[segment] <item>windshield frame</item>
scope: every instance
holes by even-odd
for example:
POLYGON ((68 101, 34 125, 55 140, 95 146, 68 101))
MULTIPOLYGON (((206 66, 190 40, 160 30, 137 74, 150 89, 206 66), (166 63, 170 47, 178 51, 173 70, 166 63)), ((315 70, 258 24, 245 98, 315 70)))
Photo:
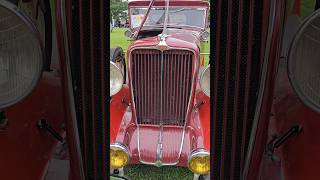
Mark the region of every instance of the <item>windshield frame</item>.
MULTIPOLYGON (((183 8, 188 9, 197 8, 201 8, 205 9, 205 18, 203 19, 204 23, 204 27, 195 26, 187 25, 174 25, 168 24, 168 27, 175 28, 196 29, 201 31, 205 31, 207 29, 208 23, 208 13, 210 8, 206 6, 169 6, 169 10, 171 8, 183 8)), ((137 31, 139 27, 132 27, 131 18, 131 8, 143 8, 148 9, 148 6, 130 6, 128 9, 129 28, 132 31, 137 31)), ((142 30, 145 28, 151 28, 153 27, 157 29, 161 26, 163 27, 163 23, 162 25, 148 25, 144 24, 142 28, 142 30)), ((165 8, 165 6, 153 6, 150 8, 165 8)))

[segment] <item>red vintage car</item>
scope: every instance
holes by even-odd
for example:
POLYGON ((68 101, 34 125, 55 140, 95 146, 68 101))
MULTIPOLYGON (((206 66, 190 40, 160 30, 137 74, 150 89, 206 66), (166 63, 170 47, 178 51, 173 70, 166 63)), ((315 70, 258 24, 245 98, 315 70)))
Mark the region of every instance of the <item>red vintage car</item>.
POLYGON ((126 34, 133 40, 124 57, 119 49, 108 49, 109 19, 108 2, 104 0, 87 1, 83 0, 1 0, 0 5, 0 179, 11 180, 54 180, 58 179, 87 180, 110 179, 110 164, 113 174, 122 177, 122 167, 128 164, 146 163, 158 166, 167 165, 187 166, 195 174, 195 178, 210 178, 224 180, 300 180, 319 180, 320 142, 318 138, 320 134, 320 80, 319 76, 320 38, 320 0, 217 0, 211 3, 211 43, 210 66, 204 68, 200 57, 201 42, 207 38, 206 29, 209 3, 198 0, 172 0, 168 1, 160 0, 153 1, 141 0, 129 1, 130 29, 126 34))
POLYGON ((124 58, 122 48, 111 49, 110 54, 110 152, 110 163, 111 173, 124 176, 123 167, 128 164, 145 164, 159 166, 180 166, 187 167, 199 178, 205 177, 209 180, 210 168, 210 66, 205 67, 201 66, 201 42, 205 41, 209 34, 206 30, 208 22, 209 2, 196 0, 176 0, 172 1, 158 0, 128 0, 129 24, 130 28, 125 35, 133 40, 124 58))

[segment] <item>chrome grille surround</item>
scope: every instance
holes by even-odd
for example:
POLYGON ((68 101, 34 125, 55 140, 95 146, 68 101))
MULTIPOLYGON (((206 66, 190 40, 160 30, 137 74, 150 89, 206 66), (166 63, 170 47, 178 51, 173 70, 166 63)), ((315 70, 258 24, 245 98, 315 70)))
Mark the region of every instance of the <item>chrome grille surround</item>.
POLYGON ((134 49, 130 52, 129 59, 131 73, 130 74, 130 78, 132 97, 134 107, 135 117, 137 120, 137 124, 144 125, 161 125, 178 126, 183 127, 189 110, 190 99, 193 92, 193 80, 195 73, 195 59, 194 52, 184 49, 172 49, 161 51, 157 49, 143 48, 134 49))
MULTIPOLYGON (((164 51, 175 49, 176 50, 184 50, 189 51, 193 53, 192 72, 192 78, 190 94, 189 100, 187 108, 187 114, 184 123, 184 127, 178 126, 178 128, 183 128, 183 132, 180 145, 179 152, 179 156, 178 161, 171 163, 163 163, 160 165, 164 166, 168 166, 177 165, 181 156, 183 145, 185 135, 185 131, 187 123, 187 121, 186 121, 189 117, 191 113, 190 105, 191 101, 191 98, 194 93, 195 89, 195 81, 197 74, 198 69, 199 71, 199 66, 196 62, 200 60, 196 56, 196 55, 195 51, 190 49, 184 48, 172 48, 170 47, 164 51)), ((138 47, 140 48, 135 48, 131 49, 128 53, 128 68, 130 69, 129 80, 130 85, 129 87, 131 92, 133 111, 133 116, 135 119, 137 125, 138 143, 137 141, 138 149, 138 153, 139 161, 144 164, 151 165, 155 165, 160 162, 160 163, 161 163, 161 160, 157 160, 158 162, 146 162, 142 160, 140 150, 140 137, 139 126, 142 125, 138 123, 137 117, 135 100, 133 91, 132 76, 132 71, 131 64, 132 59, 130 55, 131 55, 134 50, 141 50, 145 49, 150 50, 159 50, 159 48, 155 47, 138 47)), ((163 129, 163 124, 159 124, 159 130, 162 131, 163 129)), ((159 135, 163 134, 159 131, 159 135)))

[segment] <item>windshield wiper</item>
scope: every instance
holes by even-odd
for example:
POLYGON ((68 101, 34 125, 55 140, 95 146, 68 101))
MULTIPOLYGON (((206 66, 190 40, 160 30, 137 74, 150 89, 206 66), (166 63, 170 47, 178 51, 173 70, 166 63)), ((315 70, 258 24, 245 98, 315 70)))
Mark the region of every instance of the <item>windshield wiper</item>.
POLYGON ((151 8, 153 5, 155 1, 156 0, 152 0, 150 3, 146 13, 145 14, 143 20, 140 25, 137 32, 134 36, 134 40, 135 39, 138 37, 141 30, 147 18, 147 17, 149 14, 151 10, 151 8))

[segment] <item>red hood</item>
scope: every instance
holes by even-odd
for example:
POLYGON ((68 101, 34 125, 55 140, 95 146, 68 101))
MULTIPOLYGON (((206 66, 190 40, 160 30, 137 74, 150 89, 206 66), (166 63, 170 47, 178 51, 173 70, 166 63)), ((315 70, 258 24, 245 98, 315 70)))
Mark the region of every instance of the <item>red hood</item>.
MULTIPOLYGON (((168 37, 165 39, 168 46, 175 48, 186 48, 192 50, 197 54, 199 54, 200 40, 199 41, 200 33, 199 31, 194 31, 182 29, 167 29, 167 31, 168 37)), ((132 48, 143 47, 150 47, 158 45, 160 41, 160 37, 158 36, 154 36, 156 37, 150 37, 142 39, 137 40, 129 47, 128 52, 130 52, 132 48)))

